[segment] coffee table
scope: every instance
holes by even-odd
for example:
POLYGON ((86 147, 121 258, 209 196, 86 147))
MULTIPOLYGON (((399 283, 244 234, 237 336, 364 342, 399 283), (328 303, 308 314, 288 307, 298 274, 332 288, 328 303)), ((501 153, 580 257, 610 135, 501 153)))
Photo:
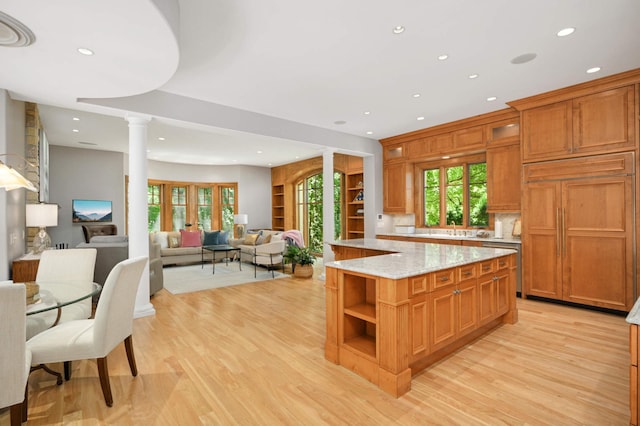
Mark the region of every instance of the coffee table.
MULTIPOLYGON (((225 262, 227 266, 228 264, 229 256, 229 252, 233 252, 240 253, 240 248, 229 245, 208 245, 206 246, 202 246, 202 256, 201 263, 204 268, 204 250, 209 251, 213 253, 212 263, 213 269, 213 274, 215 274, 216 253, 221 252, 225 252, 225 262)), ((239 268, 241 272, 241 266, 242 261, 239 261, 239 268)))

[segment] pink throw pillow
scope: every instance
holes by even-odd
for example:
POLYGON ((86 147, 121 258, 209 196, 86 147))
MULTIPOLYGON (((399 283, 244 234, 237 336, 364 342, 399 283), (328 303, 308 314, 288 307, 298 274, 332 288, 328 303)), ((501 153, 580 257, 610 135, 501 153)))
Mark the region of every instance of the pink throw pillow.
POLYGON ((201 247, 201 241, 200 232, 191 232, 183 230, 180 230, 181 238, 181 247, 201 247))

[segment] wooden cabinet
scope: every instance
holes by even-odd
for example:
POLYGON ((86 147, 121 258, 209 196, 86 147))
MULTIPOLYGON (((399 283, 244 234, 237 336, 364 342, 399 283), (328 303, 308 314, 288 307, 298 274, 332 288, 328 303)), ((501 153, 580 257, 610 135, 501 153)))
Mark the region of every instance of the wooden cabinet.
POLYGON ((484 126, 474 126, 464 129, 454 131, 452 136, 453 142, 453 150, 457 152, 471 152, 484 149, 485 145, 484 126))
POLYGON ((531 180, 525 183, 523 211, 523 246, 524 294, 619 310, 628 311, 633 303, 633 254, 634 250, 633 197, 633 154, 623 154, 602 156, 526 166, 523 173, 531 180))
POLYGON ((506 257, 480 262, 480 275, 478 280, 479 314, 479 324, 483 325, 504 314, 509 310, 509 283, 511 268, 510 259, 506 257))
POLYGON ((272 229, 274 230, 285 231, 285 202, 284 185, 280 184, 281 185, 272 185, 272 229))
POLYGON ((22 282, 35 281, 39 264, 39 259, 18 259, 12 262, 12 282, 22 282))
POLYGON ((404 162, 398 163, 386 163, 383 170, 383 212, 389 214, 407 214, 413 212, 413 179, 412 166, 404 162))
POLYGON ((364 238, 364 219, 365 215, 364 206, 364 181, 362 172, 346 173, 346 217, 346 239, 364 238))
POLYGON ((436 351, 447 346, 461 337, 471 332, 477 328, 478 322, 477 314, 478 310, 477 301, 476 265, 473 264, 451 270, 439 272, 431 275, 436 289, 429 294, 430 310, 430 351, 436 351), (448 284, 443 286, 443 282, 448 284))
POLYGON ((486 153, 487 175, 487 211, 494 213, 497 212, 515 212, 520 211, 521 189, 521 172, 520 147, 518 143, 511 143, 513 144, 493 147, 488 148, 486 153))
POLYGON ((626 86, 565 101, 525 110, 522 113, 522 124, 523 162, 529 162, 580 156, 634 149, 635 145, 635 137, 634 106, 635 98, 633 86, 626 86))

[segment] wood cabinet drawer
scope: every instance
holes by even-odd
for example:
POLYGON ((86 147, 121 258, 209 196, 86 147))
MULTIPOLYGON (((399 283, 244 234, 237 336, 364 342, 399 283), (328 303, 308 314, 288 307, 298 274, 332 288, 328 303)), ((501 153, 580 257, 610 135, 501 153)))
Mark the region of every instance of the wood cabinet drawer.
POLYGON ((411 296, 420 295, 418 294, 426 293, 428 289, 428 275, 423 275, 419 276, 410 278, 409 287, 409 291, 411 296))
POLYGON ((482 275, 487 274, 494 273, 496 269, 496 262, 492 259, 493 260, 488 260, 481 262, 480 263, 480 269, 479 274, 482 275))
POLYGON ((458 282, 460 282, 471 279, 475 279, 477 276, 477 271, 476 266, 477 265, 473 264, 471 265, 467 265, 457 268, 458 276, 458 282))
POLYGON ((508 257, 503 257, 496 259, 496 266, 497 270, 502 270, 507 269, 511 266, 510 263, 510 258, 508 257))
POLYGON ((457 269, 453 268, 435 272, 431 274, 431 291, 447 286, 451 285, 456 283, 456 270, 457 269))

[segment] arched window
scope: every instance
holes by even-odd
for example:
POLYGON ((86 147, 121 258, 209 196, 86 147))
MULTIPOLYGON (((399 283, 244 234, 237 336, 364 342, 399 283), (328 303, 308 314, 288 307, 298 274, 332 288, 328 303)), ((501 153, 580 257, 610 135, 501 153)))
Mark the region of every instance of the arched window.
MULTIPOLYGON (((304 235, 306 245, 316 254, 322 254, 323 250, 323 177, 322 173, 317 173, 302 179, 296 184, 296 203, 297 209, 296 213, 297 227, 304 235)), ((343 202, 342 197, 342 173, 338 172, 334 172, 334 189, 333 193, 334 201, 334 226, 335 232, 334 239, 340 239, 342 231, 342 214, 341 216, 343 202)))

